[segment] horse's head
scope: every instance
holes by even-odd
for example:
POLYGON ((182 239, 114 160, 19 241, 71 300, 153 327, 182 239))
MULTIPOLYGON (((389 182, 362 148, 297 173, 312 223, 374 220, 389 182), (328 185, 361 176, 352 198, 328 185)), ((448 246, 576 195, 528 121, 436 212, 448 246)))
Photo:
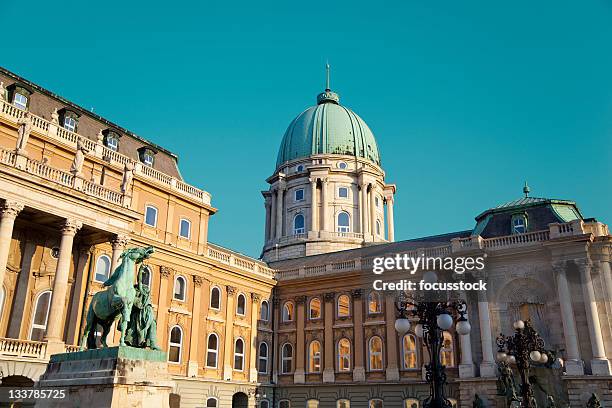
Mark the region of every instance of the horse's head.
POLYGON ((136 263, 140 263, 146 259, 150 258, 150 256, 155 252, 154 247, 150 246, 145 248, 131 248, 126 250, 121 256, 128 259, 132 260, 136 263))

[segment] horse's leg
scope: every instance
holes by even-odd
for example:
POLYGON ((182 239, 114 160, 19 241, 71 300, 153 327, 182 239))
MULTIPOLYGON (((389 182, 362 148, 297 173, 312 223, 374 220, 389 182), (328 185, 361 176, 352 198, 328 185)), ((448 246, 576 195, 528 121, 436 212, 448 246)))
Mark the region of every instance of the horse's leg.
POLYGON ((121 331, 120 340, 120 346, 125 346, 125 337, 129 321, 130 321, 131 307, 133 305, 124 303, 124 305, 122 311, 122 315, 120 323, 120 333, 121 331))
POLYGON ((93 312, 93 316, 91 326, 87 340, 88 349, 97 349, 96 337, 96 333, 98 322, 97 316, 93 312))
POLYGON ((111 323, 112 325, 112 319, 110 324, 108 321, 102 323, 103 333, 102 331, 101 339, 102 347, 107 348, 108 346, 106 339, 110 331, 111 323))
POLYGON ((94 313, 92 304, 90 304, 87 315, 85 328, 83 334, 82 341, 81 339, 80 351, 81 351, 85 350, 86 342, 93 325, 93 317, 94 313))

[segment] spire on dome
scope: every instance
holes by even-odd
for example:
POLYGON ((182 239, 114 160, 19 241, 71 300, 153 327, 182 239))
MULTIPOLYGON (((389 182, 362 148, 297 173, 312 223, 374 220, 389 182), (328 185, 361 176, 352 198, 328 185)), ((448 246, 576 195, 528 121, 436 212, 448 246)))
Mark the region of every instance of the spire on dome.
POLYGON ((328 62, 326 64, 326 86, 325 91, 317 96, 317 104, 330 103, 339 104, 339 95, 330 89, 330 66, 328 62))

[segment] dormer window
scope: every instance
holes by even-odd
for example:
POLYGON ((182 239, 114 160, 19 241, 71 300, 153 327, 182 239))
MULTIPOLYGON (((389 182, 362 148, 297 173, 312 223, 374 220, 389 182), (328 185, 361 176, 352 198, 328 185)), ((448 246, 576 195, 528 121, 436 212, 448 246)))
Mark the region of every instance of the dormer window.
POLYGON ((512 216, 512 234, 522 234, 527 232, 527 217, 523 214, 516 214, 512 216))
POLYGON ((304 166, 301 164, 296 167, 296 172, 300 172, 304 171, 304 166))
POLYGON ((103 132, 104 138, 103 142, 105 146, 111 150, 116 151, 118 151, 120 134, 112 130, 108 129, 103 132))
POLYGON ((9 100, 11 100, 13 105, 18 108, 23 110, 27 110, 29 106, 30 98, 32 92, 24 87, 17 84, 13 84, 7 88, 9 95, 9 100))
POLYGON ((154 158, 156 153, 157 152, 152 149, 148 147, 143 147, 138 150, 139 152, 139 156, 142 163, 150 167, 152 167, 154 163, 154 158))
POLYGON ((60 122, 66 130, 68 130, 72 132, 76 132, 78 123, 79 115, 75 112, 65 108, 59 111, 60 117, 60 122))
POLYGON ((13 99, 13 105, 21 109, 26 110, 28 105, 28 97, 19 93, 15 93, 13 99))

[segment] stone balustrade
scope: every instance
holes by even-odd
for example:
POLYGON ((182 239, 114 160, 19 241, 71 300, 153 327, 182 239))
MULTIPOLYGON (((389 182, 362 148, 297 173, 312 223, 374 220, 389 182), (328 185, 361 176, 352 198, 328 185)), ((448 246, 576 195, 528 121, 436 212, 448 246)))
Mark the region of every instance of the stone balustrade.
POLYGON ((229 265, 246 272, 259 274, 269 278, 275 278, 275 270, 268 267, 262 262, 255 261, 248 257, 215 245, 210 244, 209 243, 204 255, 208 258, 224 264, 229 265))
MULTIPOLYGON (((120 153, 116 152, 97 142, 63 128, 43 118, 22 110, 5 101, 0 100, 0 116, 13 123, 17 123, 27 115, 31 118, 33 131, 41 134, 61 144, 75 149, 78 141, 95 156, 105 160, 119 172, 123 171, 125 165, 131 163, 134 167, 134 175, 146 181, 161 185, 175 192, 179 195, 195 199, 204 204, 211 205, 211 196, 208 192, 201 190, 182 181, 132 159, 120 153)), ((0 159, 4 164, 15 165, 10 162, 11 157, 5 158, 6 152, 2 152, 0 159)), ((115 200, 113 195, 98 189, 102 196, 108 196, 115 200)), ((90 188, 88 192, 96 189, 90 188)))
POLYGON ((25 340, 8 338, 0 338, 0 356, 19 357, 41 359, 45 359, 47 343, 43 342, 25 340))

